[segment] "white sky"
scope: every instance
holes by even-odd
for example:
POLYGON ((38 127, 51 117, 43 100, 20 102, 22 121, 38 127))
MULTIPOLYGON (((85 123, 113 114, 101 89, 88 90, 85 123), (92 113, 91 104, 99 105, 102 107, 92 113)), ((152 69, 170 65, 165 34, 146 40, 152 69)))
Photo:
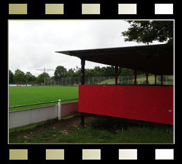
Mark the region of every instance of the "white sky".
MULTIPOLYGON (((124 42, 124 38, 121 34, 121 32, 126 31, 130 24, 123 20, 9 20, 9 69, 14 73, 16 69, 20 69, 25 73, 29 71, 34 75, 37 76, 43 72, 36 69, 43 69, 43 68, 55 70, 57 66, 63 66, 67 69, 74 68, 77 66, 80 67, 80 59, 58 53, 54 51, 76 50, 83 49, 108 48, 117 47, 121 47, 139 45, 135 42, 124 42)), ((86 61, 85 68, 93 68, 96 66, 106 66, 104 65, 90 62, 86 61)), ((47 72, 50 76, 54 76, 54 71, 47 72)))

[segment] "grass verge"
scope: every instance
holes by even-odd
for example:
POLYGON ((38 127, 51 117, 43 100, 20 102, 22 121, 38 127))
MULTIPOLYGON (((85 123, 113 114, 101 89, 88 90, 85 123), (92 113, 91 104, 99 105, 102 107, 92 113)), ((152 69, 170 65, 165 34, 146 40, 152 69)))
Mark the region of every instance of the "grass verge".
POLYGON ((131 124, 126 127, 125 124, 119 121, 115 120, 106 119, 94 118, 87 120, 86 124, 84 128, 79 128, 80 119, 77 115, 73 117, 64 119, 60 121, 54 120, 40 124, 34 127, 13 130, 9 132, 9 143, 118 143, 173 143, 173 128, 166 128, 158 126, 146 126, 142 127, 137 124, 131 124))

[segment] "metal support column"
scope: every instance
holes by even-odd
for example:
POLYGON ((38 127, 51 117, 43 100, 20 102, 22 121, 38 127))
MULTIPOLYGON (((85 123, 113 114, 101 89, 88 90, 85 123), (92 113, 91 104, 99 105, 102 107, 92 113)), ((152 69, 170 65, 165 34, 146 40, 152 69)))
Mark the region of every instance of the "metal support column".
POLYGON ((161 75, 161 85, 163 85, 163 75, 161 75))
POLYGON ((118 66, 115 66, 115 85, 119 84, 118 83, 118 66))
POLYGON ((85 79, 84 75, 85 73, 85 60, 82 56, 81 58, 81 84, 84 85, 85 79))
POLYGON ((84 126, 84 116, 81 112, 80 119, 81 117, 81 122, 80 125, 82 129, 84 126))
POLYGON ((137 83, 137 70, 135 70, 134 73, 134 85, 138 84, 137 83))
MULTIPOLYGON (((81 85, 84 85, 85 81, 85 60, 82 56, 81 58, 81 85)), ((83 129, 84 125, 84 117, 82 113, 81 112, 80 118, 81 120, 80 125, 83 129)))
POLYGON ((156 75, 157 76, 155 73, 155 86, 157 83, 156 75))
POLYGON ((146 72, 146 85, 148 85, 148 72, 146 72))

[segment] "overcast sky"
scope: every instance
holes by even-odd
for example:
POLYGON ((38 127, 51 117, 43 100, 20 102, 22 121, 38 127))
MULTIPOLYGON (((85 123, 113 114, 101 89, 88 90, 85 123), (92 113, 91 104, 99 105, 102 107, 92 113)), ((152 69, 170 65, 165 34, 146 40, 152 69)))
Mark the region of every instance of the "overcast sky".
MULTIPOLYGON (((54 51, 76 50, 83 49, 108 48, 130 46, 139 45, 135 42, 124 42, 124 38, 121 34, 121 32, 126 31, 130 24, 123 20, 9 20, 9 68, 14 74, 16 69, 20 69, 25 73, 29 71, 34 75, 37 76, 43 72, 36 69, 43 69, 43 68, 55 70, 57 66, 63 66, 67 69, 74 68, 77 66, 80 67, 80 59, 58 53, 54 51)), ((99 64, 86 61, 85 68, 93 68, 96 66, 106 66, 99 64)), ((50 76, 54 76, 54 71, 47 72, 50 76)))

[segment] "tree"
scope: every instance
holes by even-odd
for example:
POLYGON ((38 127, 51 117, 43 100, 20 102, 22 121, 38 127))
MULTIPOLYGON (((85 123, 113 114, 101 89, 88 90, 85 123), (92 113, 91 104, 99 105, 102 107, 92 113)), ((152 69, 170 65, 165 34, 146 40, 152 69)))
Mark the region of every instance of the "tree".
POLYGON ((154 41, 164 42, 167 41, 168 43, 172 43, 173 39, 173 21, 127 21, 130 25, 130 26, 127 31, 122 32, 122 35, 126 37, 125 40, 126 41, 133 41, 147 43, 151 43, 154 41))
POLYGON ((94 74, 96 74, 94 76, 96 77, 103 76, 102 73, 102 71, 100 67, 99 66, 95 66, 93 70, 94 70, 94 74))
POLYGON ((31 83, 36 81, 36 77, 29 72, 27 72, 25 76, 26 76, 26 83, 31 83))
POLYGON ((75 81, 74 75, 75 73, 74 72, 74 68, 73 70, 72 68, 68 70, 67 75, 70 85, 74 85, 75 81))
POLYGON ((41 74, 37 77, 37 82, 41 84, 42 83, 44 83, 44 79, 50 77, 48 73, 45 72, 41 74))
POLYGON ((9 83, 13 83, 14 81, 14 75, 12 71, 10 69, 9 72, 9 83))
POLYGON ((106 67, 101 67, 101 68, 100 72, 101 76, 105 76, 106 72, 106 67))
POLYGON ((25 73, 22 71, 18 69, 15 71, 14 78, 14 82, 18 84, 19 83, 20 84, 24 84, 26 81, 25 73))
POLYGON ((108 66, 107 68, 106 66, 105 75, 106 76, 115 76, 115 67, 113 66, 108 66))
POLYGON ((68 78, 69 77, 73 77, 74 75, 74 70, 73 69, 69 69, 67 73, 68 78))
POLYGON ((55 80, 58 80, 62 78, 62 77, 66 77, 67 76, 67 72, 66 68, 65 68, 62 66, 57 66, 55 71, 54 74, 55 80))
POLYGON ((75 69, 74 76, 75 77, 80 77, 81 75, 81 69, 77 69, 76 71, 75 69))
POLYGON ((125 68, 123 68, 121 73, 120 76, 133 76, 133 70, 125 68))
POLYGON ((120 81, 121 80, 120 82, 122 81, 122 84, 125 84, 123 83, 127 84, 130 82, 127 80, 132 80, 133 79, 134 71, 131 69, 126 68, 122 68, 122 72, 118 75, 122 77, 122 80, 121 79, 120 77, 120 81))

